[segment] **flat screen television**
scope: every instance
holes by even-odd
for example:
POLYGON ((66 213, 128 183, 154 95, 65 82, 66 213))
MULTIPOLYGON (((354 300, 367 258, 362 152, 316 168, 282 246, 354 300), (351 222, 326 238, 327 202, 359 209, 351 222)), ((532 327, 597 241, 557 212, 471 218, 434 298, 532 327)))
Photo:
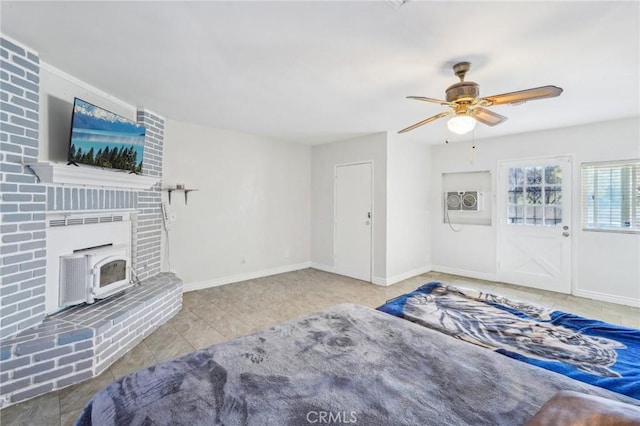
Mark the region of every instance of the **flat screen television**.
POLYGON ((77 98, 75 98, 73 108, 68 156, 69 163, 84 164, 106 168, 119 169, 137 173, 141 173, 144 153, 145 127, 131 120, 77 98))

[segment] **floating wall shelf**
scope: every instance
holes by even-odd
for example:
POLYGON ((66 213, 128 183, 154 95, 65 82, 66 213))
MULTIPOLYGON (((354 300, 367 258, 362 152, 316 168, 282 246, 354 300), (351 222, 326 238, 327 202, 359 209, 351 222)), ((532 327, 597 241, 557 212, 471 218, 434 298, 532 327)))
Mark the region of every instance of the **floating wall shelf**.
POLYGON ((41 163, 26 164, 43 183, 64 184, 90 186, 106 187, 143 190, 152 188, 160 179, 156 177, 141 175, 131 174, 125 171, 109 170, 103 170, 98 168, 69 165, 64 162, 43 162, 41 163))
POLYGON ((198 189, 184 188, 171 187, 167 187, 162 189, 168 192, 168 200, 169 204, 171 204, 171 200, 172 192, 177 191, 183 191, 184 193, 185 201, 185 205, 187 204, 188 200, 188 194, 189 192, 198 191, 198 189))

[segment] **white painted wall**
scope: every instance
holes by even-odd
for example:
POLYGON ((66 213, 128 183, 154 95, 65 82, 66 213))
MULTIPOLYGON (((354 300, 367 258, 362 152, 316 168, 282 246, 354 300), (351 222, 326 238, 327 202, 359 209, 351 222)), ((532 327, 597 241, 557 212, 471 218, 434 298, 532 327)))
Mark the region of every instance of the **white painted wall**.
MULTIPOLYGON (((574 206, 580 206, 579 168, 582 162, 640 158, 640 120, 636 118, 479 141, 471 164, 470 143, 454 142, 447 145, 427 146, 382 133, 337 143, 312 147, 278 142, 259 137, 167 120, 165 139, 165 184, 185 183, 201 190, 190 194, 189 205, 185 207, 180 193, 175 193, 171 209, 177 218, 170 233, 171 267, 189 284, 206 286, 309 265, 329 270, 333 267, 333 169, 336 164, 374 160, 374 282, 386 284, 432 265, 433 269, 493 280, 497 279, 495 198, 485 200, 492 208, 492 226, 465 225, 461 232, 454 234, 442 220, 442 173, 490 170, 495 188, 497 160, 566 154, 574 155, 574 206)), ((573 229, 575 242, 574 285, 576 294, 625 303, 640 303, 640 235, 586 232, 579 229, 580 208, 574 208, 573 229)), ((43 62, 40 74, 41 82, 40 161, 66 161, 72 103, 75 96, 135 120, 136 108, 43 62)), ((165 250, 164 270, 169 269, 165 250)))
POLYGON ((74 99, 76 97, 130 119, 136 122, 136 106, 128 104, 60 70, 45 63, 41 63, 40 76, 40 134, 39 161, 67 161, 72 111, 74 99))
POLYGON ((429 145, 408 140, 394 133, 388 135, 387 157, 387 269, 386 284, 391 284, 430 270, 431 237, 430 232, 430 198, 435 195, 431 191, 431 151, 429 145))
MULTIPOLYGON (((432 153, 432 168, 433 194, 442 192, 441 174, 451 172, 491 170, 495 189, 497 180, 497 160, 506 160, 568 154, 574 157, 573 171, 574 191, 572 200, 574 207, 572 230, 575 244, 574 257, 574 294, 630 304, 640 304, 640 235, 581 231, 580 226, 580 164, 586 162, 640 158, 640 118, 632 118, 588 125, 515 135, 489 140, 477 141, 473 164, 470 163, 470 144, 463 142, 434 146, 432 153)), ((441 221, 442 207, 440 197, 431 197, 432 255, 433 269, 493 280, 497 279, 496 258, 497 227, 494 213, 491 226, 464 225, 462 232, 453 232, 441 221)), ((495 198, 491 200, 495 213, 495 198)))
MULTIPOLYGON (((190 193, 187 206, 182 192, 173 192, 170 210, 176 219, 169 232, 170 267, 184 280, 186 289, 195 289, 308 266, 310 241, 310 146, 280 142, 256 136, 167 120, 165 130, 163 186, 174 186, 180 183, 199 191, 190 193)), ((169 269, 165 249, 163 270, 169 269)))
POLYGON ((386 213, 387 199, 387 134, 383 132, 335 143, 313 146, 311 152, 312 173, 311 184, 311 262, 313 266, 323 270, 332 271, 334 266, 334 170, 336 165, 353 163, 372 160, 374 172, 373 185, 374 189, 373 204, 373 281, 382 283, 387 279, 386 260, 387 217, 386 213))

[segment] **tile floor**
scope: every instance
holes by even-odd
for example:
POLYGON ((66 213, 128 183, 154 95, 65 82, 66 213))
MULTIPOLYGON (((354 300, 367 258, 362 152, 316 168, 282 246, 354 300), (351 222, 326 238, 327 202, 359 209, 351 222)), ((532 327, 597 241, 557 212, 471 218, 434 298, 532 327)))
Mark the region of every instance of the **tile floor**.
POLYGON ((381 287, 353 279, 312 269, 306 269, 193 292, 185 293, 182 310, 98 377, 0 410, 0 425, 69 425, 73 424, 87 400, 97 391, 115 379, 144 367, 179 356, 191 351, 246 334, 340 303, 349 302, 375 307, 394 297, 413 290, 424 283, 435 280, 463 287, 471 287, 584 316, 640 329, 640 309, 550 292, 432 272, 411 278, 389 287, 381 287))

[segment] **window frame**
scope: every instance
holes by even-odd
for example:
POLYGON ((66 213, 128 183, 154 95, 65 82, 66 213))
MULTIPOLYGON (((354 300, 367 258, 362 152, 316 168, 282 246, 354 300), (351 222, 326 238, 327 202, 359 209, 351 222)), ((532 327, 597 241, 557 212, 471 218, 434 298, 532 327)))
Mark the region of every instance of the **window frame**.
MULTIPOLYGON (((640 234, 640 159, 581 163, 581 229, 585 231, 636 234, 640 234), (619 213, 620 226, 606 226, 596 223, 598 211, 597 193, 598 189, 598 179, 595 171, 608 170, 619 174, 621 180, 626 178, 627 182, 621 182, 619 186, 620 198, 615 208, 619 213), (621 226, 628 217, 630 227, 621 226), (591 217, 592 223, 588 222, 591 217), (628 177, 624 178, 626 172, 628 177), (591 198, 593 202, 589 203, 591 198)), ((607 183, 611 184, 611 177, 607 183)))

